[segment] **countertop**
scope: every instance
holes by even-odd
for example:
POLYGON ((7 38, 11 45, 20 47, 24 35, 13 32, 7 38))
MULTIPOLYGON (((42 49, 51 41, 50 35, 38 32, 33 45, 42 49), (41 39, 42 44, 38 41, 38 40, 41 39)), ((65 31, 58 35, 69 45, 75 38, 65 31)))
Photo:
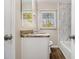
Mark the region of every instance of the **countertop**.
POLYGON ((22 34, 21 37, 50 37, 50 34, 46 33, 40 34, 41 33, 37 33, 33 34, 22 34))

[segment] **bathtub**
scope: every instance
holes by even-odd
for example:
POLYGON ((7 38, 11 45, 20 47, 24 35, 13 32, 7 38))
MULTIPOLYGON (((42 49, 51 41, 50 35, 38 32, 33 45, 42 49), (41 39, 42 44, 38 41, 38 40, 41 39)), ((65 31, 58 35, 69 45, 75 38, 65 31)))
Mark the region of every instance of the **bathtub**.
POLYGON ((69 41, 60 41, 60 46, 59 44, 60 49, 64 55, 66 59, 73 59, 71 58, 72 54, 71 42, 69 41))

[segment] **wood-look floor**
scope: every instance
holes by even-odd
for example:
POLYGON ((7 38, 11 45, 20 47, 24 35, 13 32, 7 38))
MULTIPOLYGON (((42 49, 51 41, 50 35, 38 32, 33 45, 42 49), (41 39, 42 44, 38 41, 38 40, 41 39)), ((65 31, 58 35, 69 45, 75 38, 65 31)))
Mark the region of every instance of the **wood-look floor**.
POLYGON ((66 59, 63 54, 59 48, 51 48, 51 50, 50 59, 66 59))

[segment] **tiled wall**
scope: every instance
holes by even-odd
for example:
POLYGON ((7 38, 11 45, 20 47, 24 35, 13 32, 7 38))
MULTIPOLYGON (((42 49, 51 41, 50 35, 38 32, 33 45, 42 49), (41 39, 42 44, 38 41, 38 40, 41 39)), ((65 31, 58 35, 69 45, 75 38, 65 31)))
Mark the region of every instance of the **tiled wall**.
POLYGON ((71 33, 71 3, 60 3, 59 6, 59 20, 60 18, 59 23, 59 39, 62 40, 68 40, 71 33))

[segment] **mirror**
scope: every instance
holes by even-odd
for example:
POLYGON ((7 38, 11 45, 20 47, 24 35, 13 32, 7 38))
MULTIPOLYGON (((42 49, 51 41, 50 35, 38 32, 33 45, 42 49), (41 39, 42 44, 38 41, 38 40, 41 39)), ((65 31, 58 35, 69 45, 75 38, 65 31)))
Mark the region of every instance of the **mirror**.
POLYGON ((22 0, 22 8, 21 6, 22 10, 21 8, 22 12, 22 27, 28 29, 32 29, 33 28, 33 24, 31 23, 33 23, 32 14, 32 0, 22 0))
POLYGON ((58 0, 37 0, 37 2, 38 6, 37 4, 38 8, 37 6, 38 12, 38 20, 39 24, 38 22, 38 27, 42 30, 47 30, 54 29, 55 30, 57 26, 56 22, 57 24, 57 12, 58 4, 58 0))
POLYGON ((32 0, 22 0, 22 11, 28 10, 32 10, 32 0))
POLYGON ((22 0, 22 27, 29 29, 34 29, 35 31, 35 27, 37 29, 49 29, 47 30, 52 29, 56 29, 57 15, 57 9, 58 5, 57 2, 58 4, 57 0, 53 1, 55 0, 22 0))
MULTIPOLYGON (((61 14, 62 12, 63 14, 63 9, 62 11, 58 10, 62 8, 61 7, 66 5, 67 3, 67 6, 69 2, 68 1, 64 3, 63 2, 65 1, 55 0, 22 0, 22 27, 29 29, 33 29, 36 30, 34 29, 38 30, 40 29, 47 30, 51 30, 49 29, 56 30, 57 28, 57 26, 58 18, 62 17, 61 14), (60 16, 58 16, 58 13, 60 13, 60 16), (64 5, 61 5, 62 2, 64 5)), ((66 13, 69 11, 65 11, 66 13)), ((67 15, 67 17, 65 19, 69 17, 67 15)))

